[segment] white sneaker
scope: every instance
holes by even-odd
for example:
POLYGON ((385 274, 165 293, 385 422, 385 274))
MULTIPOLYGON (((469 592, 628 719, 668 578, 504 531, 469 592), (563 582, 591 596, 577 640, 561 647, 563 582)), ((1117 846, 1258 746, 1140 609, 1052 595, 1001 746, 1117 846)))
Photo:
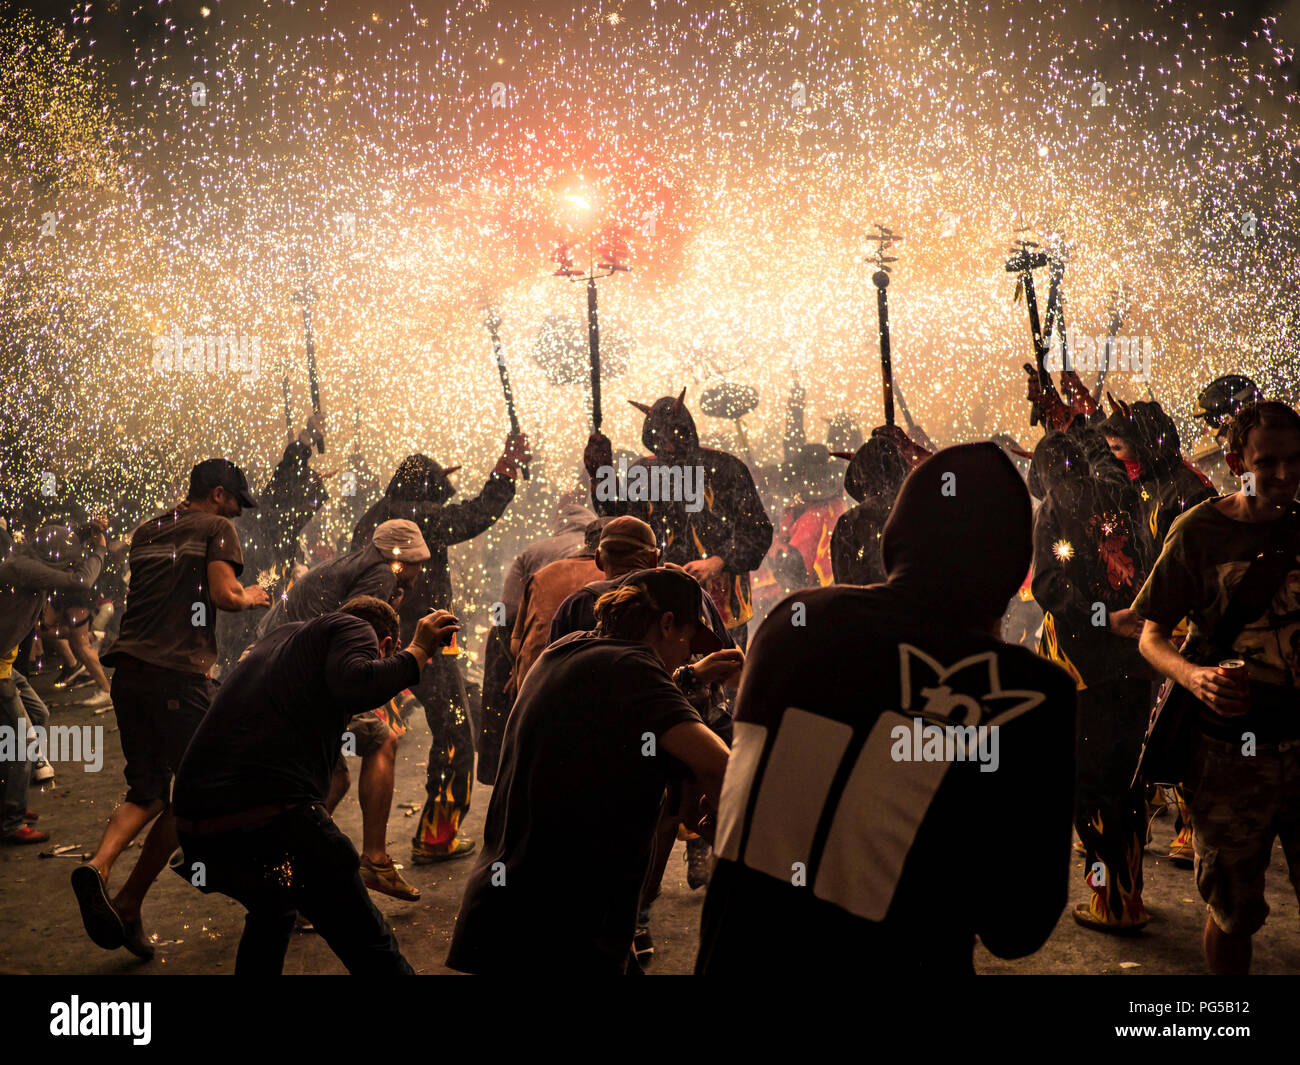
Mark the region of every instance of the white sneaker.
POLYGON ((111 694, 100 689, 96 688, 93 695, 79 701, 79 705, 94 708, 98 710, 107 710, 112 708, 111 694))

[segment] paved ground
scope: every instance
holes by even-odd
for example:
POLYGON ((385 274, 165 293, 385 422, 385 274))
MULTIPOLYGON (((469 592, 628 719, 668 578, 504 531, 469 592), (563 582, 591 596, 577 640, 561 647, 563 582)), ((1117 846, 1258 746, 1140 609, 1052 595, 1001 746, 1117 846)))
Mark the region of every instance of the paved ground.
MULTIPOLYGON (((97 716, 49 688, 49 676, 35 678, 53 710, 51 724, 104 726, 107 753, 100 773, 86 773, 77 765, 60 765, 53 787, 32 795, 30 804, 53 839, 42 846, 0 847, 0 970, 49 974, 218 973, 231 971, 243 913, 241 906, 220 896, 205 896, 166 871, 146 902, 145 919, 159 950, 153 963, 140 963, 125 951, 103 952, 86 939, 68 880, 76 858, 41 859, 37 852, 76 843, 78 852, 93 850, 105 818, 124 791, 120 746, 112 713, 97 716)), ((1154 920, 1138 938, 1115 938, 1084 931, 1065 914, 1045 947, 1029 958, 1008 963, 977 949, 976 968, 987 973, 1201 973, 1200 934, 1205 914, 1190 872, 1148 854, 1146 899, 1154 920)), ((422 889, 423 899, 413 904, 374 896, 396 932, 407 959, 421 973, 447 973, 443 963, 470 859, 447 866, 410 868, 408 843, 415 815, 395 805, 390 825, 390 850, 408 878, 422 889)), ((682 973, 692 970, 703 891, 691 892, 685 881, 684 848, 680 843, 670 862, 654 925, 657 953, 651 972, 682 973)), ((1268 898, 1273 911, 1254 948, 1256 973, 1300 973, 1300 918, 1279 847, 1268 876, 1268 898)), ((409 730, 399 759, 396 804, 423 801, 423 764, 429 735, 421 719, 409 730)), ((317 936, 297 935, 287 958, 286 973, 342 972, 342 968, 317 936)), ((353 792, 338 809, 338 821, 354 840, 360 840, 360 816, 353 792)), ((466 832, 477 839, 491 789, 476 787, 466 832)), ((1081 858, 1075 859, 1070 905, 1085 899, 1081 858)), ((114 870, 114 885, 125 876, 139 851, 132 847, 114 870)), ((1172 834, 1168 820, 1156 820, 1155 841, 1165 843, 1172 834)), ((997 876, 971 855, 968 876, 997 876)), ((574 837, 575 875, 589 847, 574 837)), ((952 906, 964 905, 963 885, 955 881, 952 906)))

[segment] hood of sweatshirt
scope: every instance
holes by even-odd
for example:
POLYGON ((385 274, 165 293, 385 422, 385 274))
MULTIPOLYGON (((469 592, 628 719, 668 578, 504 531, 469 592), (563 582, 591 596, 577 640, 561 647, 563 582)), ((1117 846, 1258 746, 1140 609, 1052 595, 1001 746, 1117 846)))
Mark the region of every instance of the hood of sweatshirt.
POLYGON ((942 613, 935 623, 982 624, 999 617, 1023 582, 1032 560, 1032 510, 1028 491, 1014 465, 994 443, 974 443, 943 449, 916 467, 906 479, 882 534, 882 557, 889 585, 921 602, 932 604, 942 613))

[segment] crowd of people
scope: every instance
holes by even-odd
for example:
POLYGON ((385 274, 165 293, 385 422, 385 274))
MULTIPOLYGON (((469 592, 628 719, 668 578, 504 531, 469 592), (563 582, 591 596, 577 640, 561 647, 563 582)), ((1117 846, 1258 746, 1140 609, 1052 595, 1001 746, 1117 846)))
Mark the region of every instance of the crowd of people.
MULTIPOLYGON (((652 911, 675 843, 684 838, 689 887, 704 891, 697 973, 837 966, 854 953, 908 972, 972 973, 975 938, 1001 958, 1038 951, 1059 921, 1080 856, 1088 900, 1071 913, 1090 932, 1131 935, 1144 929, 1143 860, 1150 848, 1190 867, 1207 909, 1203 953, 1212 972, 1245 973, 1266 914, 1264 874, 1279 838, 1300 892, 1300 415, 1237 374, 1210 383, 1198 400, 1210 445, 1187 457, 1175 423, 1157 401, 1107 404, 1065 371, 1059 393, 1031 373, 1027 399, 1045 431, 1029 451, 1009 436, 939 448, 919 427, 880 426, 865 436, 844 412, 829 420, 825 442, 806 439, 802 388, 791 388, 781 461, 763 466, 702 442, 684 392, 643 405, 642 456, 616 465, 612 441, 596 431, 582 455, 581 488, 555 496, 553 525, 508 566, 482 649, 482 681, 468 686, 448 549, 482 535, 511 507, 530 444, 513 433, 476 496, 460 497, 453 467, 417 453, 402 460, 384 490, 368 470, 348 502, 351 537, 326 559, 306 555, 301 535, 330 495, 310 459, 324 432, 314 415, 255 496, 237 464, 217 457, 193 466, 184 499, 111 538, 107 518, 14 512, 0 541, 0 727, 38 740, 50 712, 27 677, 45 666, 55 689, 91 688, 81 704, 116 715, 127 791, 70 886, 90 941, 152 958, 143 902, 164 868, 247 909, 235 972, 280 973, 296 927, 312 927, 353 974, 413 971, 371 893, 412 902, 421 896, 387 848, 398 749, 414 714, 422 711, 431 735, 425 793, 408 854, 416 867, 473 858, 446 964, 463 972, 642 972, 653 963, 652 911), (359 758, 360 851, 331 818, 351 787, 347 756, 359 758), (481 842, 463 833, 475 782, 492 787, 481 842), (574 839, 598 846, 602 859, 571 875, 574 839), (111 890, 117 859, 144 833, 134 868, 111 890), (1152 837, 1161 810, 1175 835, 1167 848, 1152 837), (665 492, 625 491, 638 477, 665 492)), ((55 773, 47 759, 17 756, 0 754, 5 844, 47 842, 28 797, 55 773)))

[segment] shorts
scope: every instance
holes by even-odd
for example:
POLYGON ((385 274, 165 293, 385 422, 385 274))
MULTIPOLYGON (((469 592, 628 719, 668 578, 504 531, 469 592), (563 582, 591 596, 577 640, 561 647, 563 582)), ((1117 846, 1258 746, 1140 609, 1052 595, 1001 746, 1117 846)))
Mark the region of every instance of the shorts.
POLYGON ((70 610, 91 608, 91 589, 80 587, 55 590, 51 593, 49 599, 50 606, 59 614, 64 614, 70 610))
POLYGON ((1258 747, 1253 755, 1242 754, 1242 744, 1199 736, 1183 786, 1194 832, 1195 872, 1197 886, 1217 926, 1228 935, 1250 935, 1262 928, 1269 910, 1264 894, 1265 873, 1270 863, 1274 840, 1280 838, 1294 888, 1300 900, 1300 740, 1258 747))
POLYGON ((119 728, 128 788, 126 801, 145 806, 159 800, 170 804, 172 782, 177 768, 194 734, 206 714, 217 686, 206 677, 150 667, 122 661, 111 678, 111 695, 119 728))
POLYGON ((399 739, 406 733, 409 708, 417 704, 415 698, 407 691, 403 691, 379 708, 355 715, 349 720, 345 733, 345 749, 350 753, 363 758, 384 745, 390 735, 399 739), (352 747, 348 750, 346 737, 349 733, 354 737, 352 747))

